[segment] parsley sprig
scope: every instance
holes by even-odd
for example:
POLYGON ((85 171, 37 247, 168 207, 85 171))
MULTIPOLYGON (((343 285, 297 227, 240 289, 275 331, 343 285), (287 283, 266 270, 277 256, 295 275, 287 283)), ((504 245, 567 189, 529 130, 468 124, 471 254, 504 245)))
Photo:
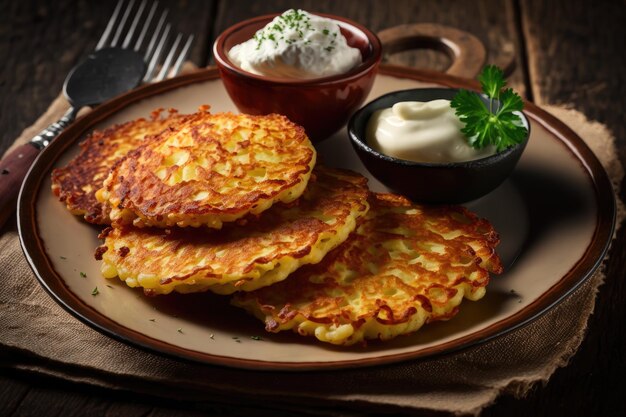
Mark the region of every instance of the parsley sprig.
POLYGON ((523 102, 521 97, 510 88, 504 89, 506 83, 502 70, 496 66, 491 65, 484 68, 479 77, 482 89, 488 100, 488 107, 478 94, 462 89, 456 94, 451 103, 451 107, 455 108, 455 113, 465 125, 461 130, 472 147, 480 149, 493 144, 498 152, 523 141, 528 133, 516 111, 523 111, 523 102))

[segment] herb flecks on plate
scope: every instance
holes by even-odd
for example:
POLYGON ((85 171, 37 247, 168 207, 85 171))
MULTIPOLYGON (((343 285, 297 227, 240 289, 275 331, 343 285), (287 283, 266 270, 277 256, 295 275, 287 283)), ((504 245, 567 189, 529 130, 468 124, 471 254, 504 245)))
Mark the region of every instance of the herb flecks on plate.
POLYGON ((523 107, 523 102, 520 96, 510 88, 504 89, 506 83, 502 69, 492 65, 484 68, 479 77, 483 93, 488 97, 488 107, 478 94, 462 89, 456 94, 451 103, 451 107, 455 108, 455 113, 465 125, 461 130, 472 147, 479 149, 492 145, 499 151, 523 142, 528 132, 517 112, 522 111, 523 107))

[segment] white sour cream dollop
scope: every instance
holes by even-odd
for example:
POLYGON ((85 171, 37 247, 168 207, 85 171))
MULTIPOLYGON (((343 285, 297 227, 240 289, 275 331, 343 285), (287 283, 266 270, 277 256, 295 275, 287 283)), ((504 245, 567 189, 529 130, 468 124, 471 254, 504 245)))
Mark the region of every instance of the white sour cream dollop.
POLYGON ((244 70, 254 74, 283 78, 309 79, 345 73, 360 64, 362 60, 359 50, 348 45, 345 37, 341 34, 338 24, 333 20, 314 15, 302 10, 291 9, 274 19, 262 29, 256 32, 255 36, 247 41, 231 48, 228 54, 231 61, 244 70))
POLYGON ((459 162, 477 159, 491 155, 495 153, 495 147, 491 146, 480 149, 476 149, 470 146, 461 131, 463 124, 456 115, 448 100, 439 99, 427 102, 400 102, 395 104, 390 108, 376 111, 369 119, 366 134, 366 140, 371 147, 379 152, 393 157, 416 162, 459 162))

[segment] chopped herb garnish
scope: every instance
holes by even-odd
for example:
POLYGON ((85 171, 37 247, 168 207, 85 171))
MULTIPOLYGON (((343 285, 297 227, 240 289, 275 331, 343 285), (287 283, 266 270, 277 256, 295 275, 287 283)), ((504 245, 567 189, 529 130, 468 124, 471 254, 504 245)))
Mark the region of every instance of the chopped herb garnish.
POLYGON ((150 319, 149 320, 149 321, 154 322, 157 320, 153 318, 152 318, 150 319))
MULTIPOLYGON (((275 47, 279 47, 279 41, 283 41, 287 45, 291 45, 298 41, 296 39, 304 40, 306 46, 312 42, 308 39, 308 32, 312 32, 316 30, 311 23, 311 17, 305 12, 298 10, 291 9, 281 15, 274 21, 266 27, 256 32, 253 38, 256 43, 256 50, 259 50, 265 41, 271 41, 275 47)), ((338 31, 333 31, 330 29, 321 29, 324 35, 329 37, 333 40, 330 45, 336 44, 334 40, 338 35, 338 31)), ((330 52, 335 48, 330 46, 322 49, 330 52)))
POLYGON ((106 285, 107 287, 112 289, 114 287, 108 284, 106 285))
POLYGON ((95 296, 99 294, 99 291, 97 285, 93 290, 91 294, 93 296, 95 296))
POLYGON ((66 257, 62 256, 60 256, 60 259, 64 260, 68 259, 66 257))
POLYGON ((82 278, 86 278, 87 277, 86 273, 81 271, 80 273, 79 273, 82 278))
POLYGON ((178 328, 177 331, 178 332, 182 334, 183 333, 182 328, 178 328))
POLYGON ((256 340, 259 341, 263 339, 259 336, 252 336, 250 337, 252 340, 256 340))
POLYGON ((214 340, 214 334, 210 334, 209 338, 210 336, 210 339, 214 340))

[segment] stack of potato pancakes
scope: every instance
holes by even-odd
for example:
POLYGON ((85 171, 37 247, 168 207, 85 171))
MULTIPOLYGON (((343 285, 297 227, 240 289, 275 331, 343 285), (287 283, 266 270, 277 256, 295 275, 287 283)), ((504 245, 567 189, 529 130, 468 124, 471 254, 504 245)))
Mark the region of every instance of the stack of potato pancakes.
POLYGON ((81 145, 81 152, 66 167, 53 171, 53 191, 73 214, 84 216, 86 222, 108 225, 100 235, 105 242, 95 250, 105 278, 118 277, 131 287, 142 287, 147 295, 212 291, 219 294, 233 294, 232 304, 243 308, 265 322, 266 330, 274 332, 290 329, 332 344, 348 345, 368 339, 388 339, 417 330, 425 323, 454 316, 463 297, 476 301, 483 296, 491 273, 503 271, 495 249, 500 239, 489 223, 460 206, 419 206, 398 195, 371 193, 362 174, 316 165, 316 152, 302 128, 280 115, 255 116, 227 113, 212 114, 204 107, 194 114, 155 111, 149 119, 140 119, 92 133, 81 145))

